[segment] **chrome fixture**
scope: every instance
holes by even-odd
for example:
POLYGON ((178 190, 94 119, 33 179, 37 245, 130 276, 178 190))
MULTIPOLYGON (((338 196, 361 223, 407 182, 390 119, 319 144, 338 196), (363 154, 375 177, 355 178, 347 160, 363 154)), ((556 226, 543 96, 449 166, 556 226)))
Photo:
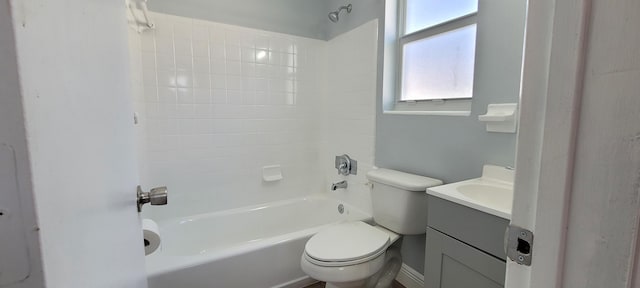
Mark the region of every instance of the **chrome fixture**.
POLYGON ((351 13, 352 9, 352 4, 349 4, 345 6, 342 6, 336 11, 329 13, 329 15, 328 16, 331 21, 335 23, 339 21, 339 13, 343 10, 347 10, 347 13, 351 13))
POLYGON ((348 155, 344 154, 345 155, 337 156, 335 158, 335 167, 338 171, 338 174, 346 176, 351 174, 356 175, 357 173, 357 161, 350 158, 348 155))
POLYGON ((346 189, 348 185, 346 180, 344 180, 339 182, 331 184, 331 191, 336 191, 338 189, 346 189))
POLYGON ((159 187, 153 188, 148 192, 144 192, 141 187, 142 186, 137 186, 137 204, 138 212, 141 212, 142 205, 149 203, 152 205, 167 205, 168 192, 167 187, 163 186, 164 187, 159 187))
POLYGON ((130 0, 126 1, 128 6, 131 18, 135 25, 135 29, 139 34, 149 29, 155 29, 155 24, 152 20, 149 15, 149 11, 147 5, 148 0, 130 0), (141 11, 142 15, 140 18, 137 10, 141 11))

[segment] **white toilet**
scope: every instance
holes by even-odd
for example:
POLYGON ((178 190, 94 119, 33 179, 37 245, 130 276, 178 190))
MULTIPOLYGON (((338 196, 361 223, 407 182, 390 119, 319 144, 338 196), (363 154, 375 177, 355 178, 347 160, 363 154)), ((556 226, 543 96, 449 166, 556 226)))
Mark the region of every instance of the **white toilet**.
POLYGON ((443 184, 440 180, 387 169, 378 169, 368 172, 367 177, 372 184, 371 188, 374 222, 380 226, 375 226, 359 221, 337 224, 319 232, 307 241, 301 260, 301 269, 314 279, 327 282, 326 287, 389 287, 399 270, 402 262, 398 245, 391 245, 403 235, 413 235, 424 234, 426 230, 426 188, 443 184))

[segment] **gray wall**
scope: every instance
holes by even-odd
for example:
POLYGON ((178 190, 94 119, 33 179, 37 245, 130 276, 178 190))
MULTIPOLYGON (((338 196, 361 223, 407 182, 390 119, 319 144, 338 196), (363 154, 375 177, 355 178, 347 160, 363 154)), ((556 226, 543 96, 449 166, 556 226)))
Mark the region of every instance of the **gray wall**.
POLYGON ((206 20, 283 33, 322 40, 329 40, 339 35, 378 17, 383 17, 384 11, 384 0, 243 0, 183 0, 179 1, 171 0, 152 0, 148 2, 150 10, 163 13, 206 20), (340 7, 350 3, 354 6, 350 14, 345 11, 340 12, 340 20, 337 24, 329 21, 328 14, 340 7))
POLYGON ((312 38, 326 40, 326 25, 330 22, 327 17, 329 12, 328 1, 311 0, 191 0, 151 0, 147 3, 152 11, 200 19, 283 33, 312 38))
MULTIPOLYGON (((385 0, 328 0, 319 2, 325 2, 326 11, 335 11, 341 6, 351 3, 353 7, 352 13, 347 14, 345 10, 340 13, 340 18, 339 22, 335 23, 328 21, 326 23, 326 39, 331 39, 337 36, 353 29, 375 18, 384 18, 384 10, 385 0)), ((380 36, 379 39, 383 39, 380 36)))
MULTIPOLYGON (((526 0, 480 0, 477 38, 476 65, 471 116, 467 117, 443 116, 412 116, 383 114, 382 107, 383 97, 394 97, 394 95, 379 95, 376 128, 376 142, 375 157, 377 166, 438 178, 448 183, 481 176, 482 164, 514 165, 516 134, 488 133, 485 129, 485 125, 477 120, 477 116, 486 113, 487 104, 496 103, 519 102, 519 93, 526 0)), ((411 236, 404 239, 402 252, 405 263, 421 273, 423 269, 425 236, 411 236)))

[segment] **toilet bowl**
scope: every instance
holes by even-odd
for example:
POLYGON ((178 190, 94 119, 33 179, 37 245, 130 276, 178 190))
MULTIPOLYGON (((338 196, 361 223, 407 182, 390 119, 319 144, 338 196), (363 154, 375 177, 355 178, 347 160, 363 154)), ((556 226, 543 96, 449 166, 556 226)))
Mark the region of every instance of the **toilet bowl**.
POLYGON ((386 265, 390 263, 401 263, 399 248, 391 245, 401 236, 379 226, 373 226, 360 221, 337 224, 322 231, 313 236, 307 243, 301 261, 301 268, 309 277, 327 282, 326 287, 386 287, 381 285, 375 286, 381 279, 380 275, 394 275, 388 280, 389 285, 399 270, 400 265, 386 265), (372 278, 376 278, 376 283, 367 284, 372 278), (389 271, 390 268, 398 267, 396 271, 389 271))
POLYGON ((401 268, 402 260, 399 249, 399 235, 417 235, 426 233, 426 188, 441 185, 442 181, 427 177, 386 169, 375 169, 366 174, 371 184, 371 193, 374 221, 379 225, 375 226, 359 221, 340 223, 327 228, 312 236, 306 244, 301 260, 301 268, 306 274, 315 279, 326 282, 326 287, 371 287, 382 288, 389 287, 401 268))

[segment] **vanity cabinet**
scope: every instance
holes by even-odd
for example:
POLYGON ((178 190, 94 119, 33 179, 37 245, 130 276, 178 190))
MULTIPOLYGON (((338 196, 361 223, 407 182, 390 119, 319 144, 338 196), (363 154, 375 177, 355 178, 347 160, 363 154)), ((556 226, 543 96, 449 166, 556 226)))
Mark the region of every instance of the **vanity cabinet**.
POLYGON ((427 288, 464 288, 468 287, 481 288, 492 288, 503 287, 506 268, 506 255, 503 247, 505 230, 509 222, 508 220, 433 196, 428 195, 428 211, 426 241, 425 270, 425 284, 427 288))

